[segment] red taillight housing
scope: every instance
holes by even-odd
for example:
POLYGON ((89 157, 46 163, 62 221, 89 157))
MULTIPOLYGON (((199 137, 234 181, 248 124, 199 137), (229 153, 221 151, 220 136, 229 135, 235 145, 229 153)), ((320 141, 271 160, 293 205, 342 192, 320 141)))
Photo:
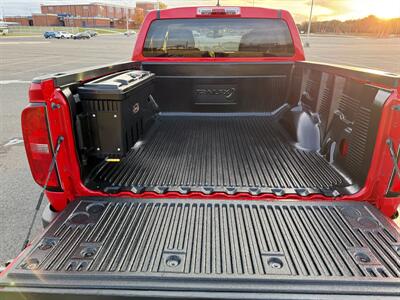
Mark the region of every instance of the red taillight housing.
MULTIPOLYGON (((21 119, 22 123, 22 131, 28 160, 33 178, 40 185, 44 187, 49 169, 53 156, 46 114, 46 106, 42 103, 34 103, 31 104, 23 110, 21 119)), ((48 182, 47 187, 54 189, 60 186, 56 169, 54 169, 51 174, 48 182)))

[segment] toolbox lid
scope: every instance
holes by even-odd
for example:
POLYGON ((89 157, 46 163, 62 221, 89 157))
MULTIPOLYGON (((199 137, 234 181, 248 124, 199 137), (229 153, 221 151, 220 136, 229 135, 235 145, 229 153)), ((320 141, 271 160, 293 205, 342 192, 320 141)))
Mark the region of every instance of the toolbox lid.
POLYGON ((122 95, 131 91, 146 83, 153 79, 154 74, 148 71, 134 70, 125 71, 114 74, 109 75, 86 83, 82 86, 78 88, 78 93, 85 98, 90 98, 101 99, 102 94, 111 100, 110 95, 122 95))

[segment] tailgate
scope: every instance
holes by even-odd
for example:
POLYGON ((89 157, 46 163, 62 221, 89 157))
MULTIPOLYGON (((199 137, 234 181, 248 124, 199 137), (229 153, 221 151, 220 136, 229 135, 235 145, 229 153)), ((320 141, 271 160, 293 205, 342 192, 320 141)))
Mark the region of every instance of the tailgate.
POLYGON ((6 292, 9 299, 40 299, 53 295, 86 299, 116 296, 146 297, 223 298, 308 298, 334 297, 338 295, 400 296, 400 235, 395 225, 370 204, 359 202, 336 202, 252 201, 140 199, 90 198, 74 201, 21 256, 0 282, 0 291, 6 292))

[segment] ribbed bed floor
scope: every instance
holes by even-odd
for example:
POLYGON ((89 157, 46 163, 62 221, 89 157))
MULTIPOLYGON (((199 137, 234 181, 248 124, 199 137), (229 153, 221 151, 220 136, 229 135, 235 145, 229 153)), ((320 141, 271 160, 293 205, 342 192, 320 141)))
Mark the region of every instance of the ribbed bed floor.
MULTIPOLYGON (((289 295, 287 299, 327 299, 326 295, 336 295, 331 299, 365 299, 367 295, 374 299, 383 299, 384 295, 399 299, 400 289, 400 235, 393 222, 386 218, 374 207, 362 201, 355 202, 345 201, 234 201, 182 199, 159 199, 153 200, 111 197, 105 199, 95 198, 74 200, 49 226, 43 235, 21 254, 6 275, 0 278, 0 299, 14 299, 18 297, 2 297, 1 291, 7 289, 19 294, 30 288, 40 288, 50 296, 22 297, 17 299, 71 299, 67 291, 81 295, 81 299, 97 299, 108 290, 119 291, 144 291, 153 297, 127 297, 122 299, 206 299, 193 296, 197 292, 208 292, 211 299, 220 299, 218 292, 241 293, 242 297, 227 296, 222 299, 282 299, 273 293, 289 295), (192 292, 188 297, 166 297, 168 291, 192 292), (161 296, 153 296, 156 291, 163 291, 161 296), (52 297, 54 293, 66 294, 52 297)), ((111 296, 99 299, 117 299, 111 296)))
POLYGON ((125 158, 118 163, 103 163, 88 181, 90 186, 112 191, 124 190, 128 189, 134 192, 151 191, 162 193, 169 191, 176 191, 183 193, 198 191, 205 193, 220 192, 231 194, 239 192, 248 192, 254 195, 262 193, 273 193, 279 195, 294 193, 305 195, 312 193, 322 193, 328 195, 340 194, 344 187, 350 185, 319 153, 299 150, 290 143, 278 123, 268 116, 161 116, 146 137, 135 145, 125 158))

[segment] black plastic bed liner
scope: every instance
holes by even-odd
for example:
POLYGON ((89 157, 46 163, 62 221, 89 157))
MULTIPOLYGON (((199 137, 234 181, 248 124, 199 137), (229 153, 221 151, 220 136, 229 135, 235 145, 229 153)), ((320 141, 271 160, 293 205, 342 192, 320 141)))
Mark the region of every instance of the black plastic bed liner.
POLYGON ((111 193, 126 190, 138 193, 145 191, 154 191, 161 194, 170 191, 179 192, 183 194, 195 191, 205 193, 222 192, 230 194, 241 192, 257 195, 261 193, 272 193, 280 196, 286 194, 298 194, 302 196, 315 193, 321 193, 327 196, 336 196, 350 193, 351 182, 342 175, 317 152, 298 149, 273 117, 255 115, 249 116, 195 116, 176 115, 172 116, 161 116, 144 139, 138 142, 120 163, 103 163, 95 169, 86 181, 86 185, 93 189, 101 189, 111 193))
POLYGON ((46 299, 43 295, 59 295, 58 299, 62 299, 62 294, 84 299, 115 296, 149 297, 222 298, 237 299, 266 298, 317 299, 349 295, 368 296, 375 299, 379 296, 400 296, 400 235, 394 224, 371 205, 364 202, 251 201, 139 199, 92 198, 74 201, 23 254, 0 282, 0 291, 8 293, 6 299, 30 299, 35 295, 40 299, 46 299))

